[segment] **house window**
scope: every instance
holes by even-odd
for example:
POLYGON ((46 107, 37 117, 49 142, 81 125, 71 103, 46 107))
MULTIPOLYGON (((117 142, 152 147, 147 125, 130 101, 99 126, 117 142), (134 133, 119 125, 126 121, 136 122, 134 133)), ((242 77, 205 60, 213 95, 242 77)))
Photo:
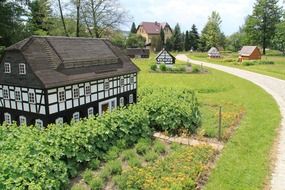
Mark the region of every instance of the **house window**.
POLYGON ((134 82, 134 76, 131 76, 130 79, 130 84, 133 84, 134 82))
POLYGON ((43 121, 40 119, 36 119, 35 121, 35 125, 39 127, 43 127, 43 121))
POLYGON ((91 107, 89 108, 88 109, 88 116, 93 116, 94 114, 94 109, 95 108, 91 107))
POLYGON ((21 101, 21 92, 17 90, 15 92, 15 101, 21 101))
POLYGON ((20 63, 19 66, 19 74, 21 75, 25 75, 26 73, 26 65, 22 63, 20 63))
POLYGON ((124 105, 124 97, 121 97, 120 100, 120 107, 123 107, 124 105))
POLYGON ((3 89, 3 98, 5 99, 9 99, 9 90, 7 89, 3 89))
MULTIPOLYGON (((73 90, 73 98, 75 99, 79 98, 79 88, 78 87, 74 87, 73 90)), ((64 101, 64 100, 63 99, 63 101, 64 101)))
POLYGON ((55 122, 56 124, 61 125, 62 125, 64 121, 62 117, 60 117, 56 119, 55 122))
POLYGON ((76 121, 76 122, 80 120, 80 116, 79 112, 75 112, 73 115, 73 120, 76 121))
POLYGON ((124 85, 124 77, 121 77, 120 80, 120 86, 123 87, 124 85))
POLYGON ((59 102, 64 102, 65 100, 65 91, 64 90, 60 90, 58 93, 58 98, 59 102))
POLYGON ((105 90, 109 90, 109 81, 107 80, 105 80, 104 84, 104 88, 105 90))
POLYGON ((133 94, 130 94, 129 97, 129 102, 130 104, 133 103, 133 94))
POLYGON ((90 96, 91 94, 91 86, 90 85, 86 85, 85 88, 85 94, 86 96, 90 96))
POLYGON ((4 120, 7 124, 11 124, 12 123, 11 119, 11 115, 8 113, 4 113, 4 120))
POLYGON ((7 73, 11 73, 11 67, 10 63, 5 63, 4 66, 4 72, 7 73))
POLYGON ((28 99, 29 103, 34 104, 35 104, 35 94, 33 92, 29 92, 28 95, 28 99))
POLYGON ((26 117, 25 116, 21 116, 20 115, 19 120, 20 125, 26 125, 27 124, 26 117))

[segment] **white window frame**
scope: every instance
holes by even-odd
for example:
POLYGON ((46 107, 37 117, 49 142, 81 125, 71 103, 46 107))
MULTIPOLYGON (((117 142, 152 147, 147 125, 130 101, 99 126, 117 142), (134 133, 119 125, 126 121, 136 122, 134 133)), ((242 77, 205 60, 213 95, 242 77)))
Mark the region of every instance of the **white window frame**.
POLYGON ((64 90, 65 89, 61 89, 59 90, 58 91, 58 101, 60 102, 64 102, 66 99, 66 94, 64 90), (63 93, 63 94, 62 95, 62 93, 63 93))
POLYGON ((5 63, 4 64, 4 73, 11 73, 11 64, 7 62, 5 63))
POLYGON ((3 88, 3 99, 4 99, 8 100, 10 97, 9 93, 9 89, 7 88, 3 88))
POLYGON ((15 90, 15 101, 19 101, 17 102, 22 101, 21 92, 20 90, 15 90))
POLYGON ((89 107, 87 111, 88 113, 88 117, 93 116, 94 116, 94 109, 95 108, 91 107, 90 108, 89 107))
POLYGON ((33 92, 28 92, 28 102, 32 104, 35 104, 36 102, 36 98, 35 100, 36 96, 35 98, 35 93, 33 92))
POLYGON ((19 66, 19 74, 21 75, 25 75, 26 73, 26 64, 22 63, 20 63, 19 66))
POLYGON ((73 112, 73 120, 76 122, 80 121, 80 113, 79 112, 75 112, 74 114, 73 112))
POLYGON ((107 91, 111 88, 110 87, 109 80, 107 78, 104 82, 104 90, 107 91))
POLYGON ((106 101, 99 102, 99 115, 102 115, 103 114, 102 105, 108 103, 109 109, 108 111, 110 112, 114 110, 115 108, 116 110, 117 104, 117 98, 111 98, 113 99, 104 100, 106 101), (114 107, 112 107, 112 104, 114 104, 114 107))
POLYGON ((79 87, 73 87, 72 92, 73 93, 73 97, 74 99, 78 99, 80 96, 80 92, 79 87))
POLYGON ((12 124, 11 116, 12 115, 8 113, 4 113, 4 121, 8 124, 12 124))
POLYGON ((19 115, 19 122, 20 126, 23 125, 27 125, 27 121, 26 117, 21 115, 20 117, 19 115))
POLYGON ((133 94, 130 94, 129 97, 129 102, 130 104, 134 103, 133 96, 133 94))
POLYGON ((130 79, 130 84, 134 84, 134 76, 131 76, 130 79))
POLYGON ((43 127, 43 121, 40 119, 36 119, 35 122, 35 126, 42 127, 43 127))
POLYGON ((91 86, 88 84, 86 84, 85 87, 85 94, 86 96, 90 96, 91 94, 91 86))
POLYGON ((123 87, 125 84, 125 80, 123 76, 121 77, 120 78, 120 87, 123 87))
POLYGON ((123 102, 125 102, 124 97, 120 97, 119 103, 120 101, 120 107, 123 107, 125 103, 123 102))
POLYGON ((63 125, 64 121, 62 117, 60 117, 56 119, 55 122, 57 125, 63 125))

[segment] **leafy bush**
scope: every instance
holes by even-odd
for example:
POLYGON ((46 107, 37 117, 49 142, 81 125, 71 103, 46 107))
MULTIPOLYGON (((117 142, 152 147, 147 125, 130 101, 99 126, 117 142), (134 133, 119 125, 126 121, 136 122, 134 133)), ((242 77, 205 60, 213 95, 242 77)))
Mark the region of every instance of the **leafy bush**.
POLYGON ((142 165, 140 160, 136 157, 132 157, 134 158, 129 159, 128 164, 130 167, 141 167, 141 165, 142 165))
POLYGON ((90 186, 92 190, 101 190, 103 188, 104 184, 103 178, 102 180, 101 178, 97 176, 98 177, 94 177, 90 183, 90 186))
POLYGON ((135 146, 136 152, 141 155, 145 154, 150 148, 151 143, 149 139, 140 139, 136 145, 135 146))
POLYGON ((164 144, 158 140, 157 139, 154 143, 153 148, 156 153, 162 154, 166 152, 166 148, 164 144))
POLYGON ((152 64, 150 67, 152 71, 156 71, 157 69, 157 65, 156 64, 152 64))
POLYGON ((104 157, 104 160, 107 161, 117 159, 119 154, 120 150, 117 146, 112 146, 110 150, 109 149, 107 153, 104 157))
POLYGON ((201 72, 200 68, 196 66, 193 66, 192 69, 192 73, 197 73, 201 72))
POLYGON ((261 64, 274 64, 274 61, 262 60, 257 63, 261 64))
POLYGON ((167 68, 165 64, 160 64, 159 68, 161 68, 159 69, 164 72, 168 69, 167 68))
POLYGON ((260 65, 267 64, 274 64, 274 61, 262 60, 257 60, 253 61, 244 61, 243 60, 242 65, 247 66, 257 65, 262 64, 260 65))
POLYGON ((84 171, 82 175, 83 178, 86 183, 90 184, 90 182, 91 182, 93 178, 93 174, 92 170, 88 169, 84 171))
POLYGON ((243 60, 242 65, 246 66, 250 66, 255 65, 255 61, 244 61, 243 60))
POLYGON ((97 170, 99 168, 100 164, 100 160, 96 159, 92 159, 88 164, 88 168, 92 169, 93 170, 97 170))
POLYGON ((134 150, 133 149, 129 149, 122 152, 122 159, 123 161, 127 161, 131 159, 136 157, 136 154, 134 150))
POLYGON ((110 169, 110 167, 104 167, 101 171, 99 175, 105 182, 109 177, 111 177, 111 173, 112 173, 110 169))
POLYGON ((155 151, 151 150, 149 151, 147 151, 144 156, 144 159, 148 162, 154 162, 158 157, 158 155, 155 151))
POLYGON ((120 190, 124 190, 127 189, 127 178, 121 175, 116 175, 118 176, 114 176, 113 179, 113 180, 115 184, 120 190))

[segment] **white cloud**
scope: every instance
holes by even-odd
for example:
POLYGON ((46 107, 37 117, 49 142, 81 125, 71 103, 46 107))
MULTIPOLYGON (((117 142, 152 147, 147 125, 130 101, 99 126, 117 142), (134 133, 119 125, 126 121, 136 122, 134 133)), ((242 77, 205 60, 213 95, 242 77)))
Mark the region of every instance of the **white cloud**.
POLYGON ((137 25, 138 24, 143 21, 157 21, 161 22, 166 21, 173 27, 176 23, 179 23, 183 31, 189 30, 192 24, 196 24, 200 31, 204 26, 207 21, 208 16, 210 15, 212 11, 218 11, 220 14, 223 21, 222 24, 222 30, 228 35, 238 30, 239 26, 241 26, 244 22, 245 17, 251 13, 255 0, 218 0, 220 1, 212 0, 120 0, 123 7, 128 10, 130 14, 134 19, 137 25))

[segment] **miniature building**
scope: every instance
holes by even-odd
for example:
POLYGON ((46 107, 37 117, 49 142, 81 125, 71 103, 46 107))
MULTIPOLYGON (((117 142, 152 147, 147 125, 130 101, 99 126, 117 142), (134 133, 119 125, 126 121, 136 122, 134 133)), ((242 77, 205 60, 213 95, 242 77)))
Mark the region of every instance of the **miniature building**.
POLYGON ((151 44, 151 41, 153 37, 160 37, 160 30, 162 29, 164 30, 165 38, 165 42, 166 44, 166 40, 171 38, 172 36, 172 30, 169 24, 165 22, 166 23, 150 22, 143 22, 138 26, 137 30, 137 34, 141 35, 142 36, 146 39, 146 44, 151 44))
POLYGON ((159 52, 156 58, 157 64, 165 64, 167 66, 173 66, 171 65, 175 64, 175 60, 177 59, 166 50, 164 49, 160 52, 159 52))
POLYGON ((73 119, 76 121, 84 117, 97 114, 101 114, 107 110, 111 111, 117 107, 137 102, 137 73, 139 70, 123 52, 118 48, 112 45, 108 40, 102 39, 80 38, 54 37, 30 37, 7 48, 0 62, 0 124, 4 121, 8 123, 15 121, 19 124, 46 126, 50 123, 58 123, 69 122, 73 119))
POLYGON ((221 57, 220 53, 217 48, 213 47, 208 51, 208 56, 211 58, 220 58, 221 57))
POLYGON ((262 54, 261 53, 260 49, 256 46, 243 46, 240 52, 239 53, 239 62, 242 62, 244 60, 256 60, 261 59, 262 54))
POLYGON ((149 49, 141 48, 128 48, 126 49, 127 55, 131 58, 149 58, 150 54, 150 50, 149 49))

